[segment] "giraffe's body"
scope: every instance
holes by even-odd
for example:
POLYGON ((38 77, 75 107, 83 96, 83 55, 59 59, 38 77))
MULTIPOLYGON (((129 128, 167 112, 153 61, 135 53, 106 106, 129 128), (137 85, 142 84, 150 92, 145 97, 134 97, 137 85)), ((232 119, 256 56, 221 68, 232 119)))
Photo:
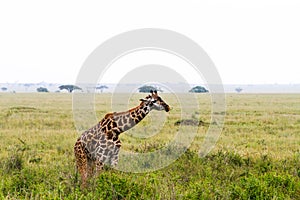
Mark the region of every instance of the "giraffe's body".
POLYGON ((125 112, 116 113, 112 113, 106 114, 104 118, 97 124, 91 128, 84 132, 80 136, 75 144, 74 151, 76 159, 77 168, 81 174, 82 184, 84 188, 88 177, 94 174, 94 171, 98 172, 102 169, 104 164, 108 164, 114 166, 116 166, 118 162, 118 156, 121 145, 121 141, 119 139, 119 135, 123 132, 131 128, 141 121, 152 109, 169 111, 170 109, 168 105, 158 96, 156 91, 150 95, 145 98, 147 99, 142 99, 140 105, 125 112))

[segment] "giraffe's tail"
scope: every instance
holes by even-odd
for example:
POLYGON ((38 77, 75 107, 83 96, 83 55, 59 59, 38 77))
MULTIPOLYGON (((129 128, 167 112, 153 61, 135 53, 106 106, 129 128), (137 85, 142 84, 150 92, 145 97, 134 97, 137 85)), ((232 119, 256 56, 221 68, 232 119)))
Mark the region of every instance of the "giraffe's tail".
MULTIPOLYGON (((78 187, 78 183, 79 179, 78 181, 79 174, 77 164, 76 155, 76 143, 74 149, 75 158, 75 162, 74 165, 75 163, 74 168, 75 168, 74 171, 75 169, 74 178, 74 184, 73 182, 74 188, 74 192, 75 192, 77 185, 78 187)), ((77 143, 79 141, 75 142, 77 143)))

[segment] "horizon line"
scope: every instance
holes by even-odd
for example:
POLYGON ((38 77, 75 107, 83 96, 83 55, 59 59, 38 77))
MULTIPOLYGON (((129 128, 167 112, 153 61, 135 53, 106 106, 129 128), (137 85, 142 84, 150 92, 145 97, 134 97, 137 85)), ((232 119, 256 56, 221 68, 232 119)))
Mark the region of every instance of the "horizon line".
MULTIPOLYGON (((0 82, 0 84, 31 84, 35 85, 42 84, 51 84, 72 85, 76 85, 76 83, 72 83, 70 82, 66 83, 60 82, 48 82, 42 81, 40 82, 0 82)), ((299 83, 223 83, 220 85, 248 85, 246 86, 255 85, 300 85, 300 81, 299 83)), ((107 83, 97 83, 96 85, 119 85, 117 84, 124 85, 147 85, 147 83, 107 83)), ((185 83, 183 84, 196 85, 216 85, 216 84, 198 83, 185 83)), ((161 82, 164 84, 181 84, 184 82, 161 82)), ((81 84, 91 85, 95 85, 94 83, 83 83, 81 84)), ((149 85, 151 85, 150 83, 149 85)))

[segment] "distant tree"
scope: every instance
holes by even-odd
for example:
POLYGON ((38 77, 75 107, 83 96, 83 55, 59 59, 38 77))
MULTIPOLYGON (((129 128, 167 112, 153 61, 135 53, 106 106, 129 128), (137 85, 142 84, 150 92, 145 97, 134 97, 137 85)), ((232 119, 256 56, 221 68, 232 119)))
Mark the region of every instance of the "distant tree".
POLYGON ((151 89, 153 92, 154 90, 158 91, 163 92, 162 90, 158 88, 153 86, 152 86, 147 85, 143 86, 139 88, 138 89, 140 93, 150 93, 151 89))
POLYGON ((3 91, 7 91, 7 88, 6 87, 2 87, 1 90, 3 91))
POLYGON ((193 87, 190 91, 189 89, 189 92, 194 93, 205 93, 209 92, 207 89, 201 86, 197 86, 193 87))
POLYGON ((104 85, 100 85, 102 86, 98 86, 97 85, 96 90, 100 90, 100 91, 102 94, 104 89, 108 89, 108 86, 104 85))
POLYGON ((49 92, 48 89, 43 87, 40 87, 36 89, 38 93, 39 92, 49 92))
POLYGON ((235 89, 236 92, 240 93, 243 89, 239 87, 235 89))
POLYGON ((26 91, 28 90, 31 85, 26 83, 27 84, 22 85, 24 86, 26 91))
POLYGON ((69 93, 71 93, 75 90, 83 90, 79 87, 74 85, 62 85, 58 87, 60 88, 58 89, 62 90, 66 89, 69 93))

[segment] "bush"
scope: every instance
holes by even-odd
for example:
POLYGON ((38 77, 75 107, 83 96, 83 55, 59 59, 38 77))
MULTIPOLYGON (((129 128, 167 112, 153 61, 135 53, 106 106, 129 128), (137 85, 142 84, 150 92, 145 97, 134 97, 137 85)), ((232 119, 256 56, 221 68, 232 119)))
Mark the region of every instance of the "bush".
MULTIPOLYGON (((269 173, 259 176, 250 175, 242 178, 238 182, 233 184, 232 189, 231 198, 236 199, 287 199, 294 198, 298 199, 300 197, 295 190, 297 186, 295 179, 290 176, 286 176, 278 175, 275 173, 269 173)), ((299 182, 298 185, 299 188, 299 182)))
POLYGON ((42 87, 38 87, 40 88, 37 88, 37 92, 49 92, 47 88, 42 87))

